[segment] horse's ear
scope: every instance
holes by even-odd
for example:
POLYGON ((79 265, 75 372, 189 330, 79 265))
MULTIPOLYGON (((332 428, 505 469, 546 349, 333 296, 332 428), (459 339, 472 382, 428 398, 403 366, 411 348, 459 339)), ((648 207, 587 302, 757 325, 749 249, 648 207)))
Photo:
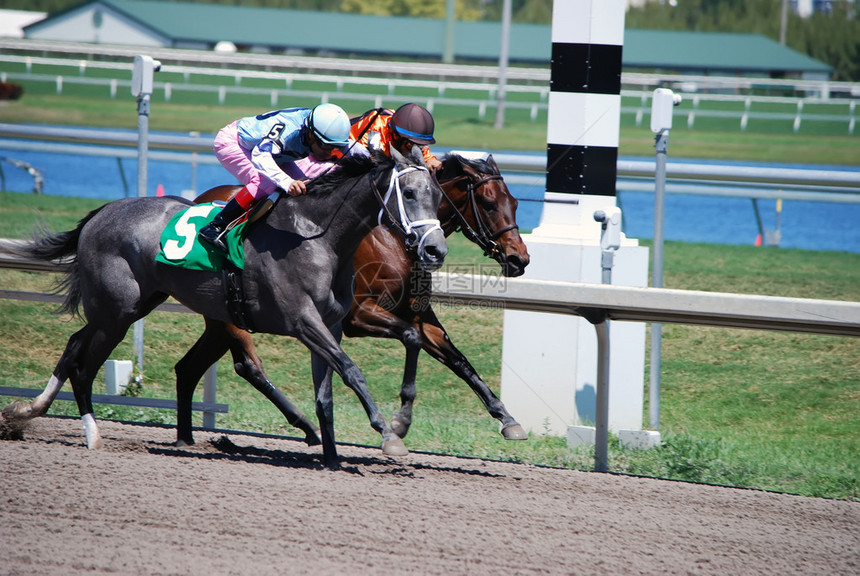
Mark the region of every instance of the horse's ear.
POLYGON ((411 156, 412 158, 418 166, 426 167, 426 163, 424 159, 423 154, 422 148, 418 146, 413 146, 411 150, 411 156))
POLYGON ((389 148, 392 158, 395 162, 395 166, 399 166, 403 165, 407 163, 406 159, 394 146, 390 146, 389 148))
POLYGON ((497 165, 494 160, 492 154, 488 154, 487 158, 487 162, 490 166, 494 168, 496 172, 500 172, 497 165))

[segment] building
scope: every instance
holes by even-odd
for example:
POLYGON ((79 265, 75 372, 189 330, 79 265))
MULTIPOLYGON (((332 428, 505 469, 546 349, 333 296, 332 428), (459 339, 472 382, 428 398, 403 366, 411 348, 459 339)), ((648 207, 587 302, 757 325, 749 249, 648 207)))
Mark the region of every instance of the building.
POLYGON ((49 14, 42 12, 0 9, 0 38, 24 38, 23 28, 31 24, 42 20, 46 18, 49 14))
MULTIPOLYGON (((433 61, 441 60, 445 47, 445 20, 333 13, 177 2, 130 0, 92 0, 53 14, 24 28, 25 37, 31 39, 211 50, 218 46, 235 46, 239 51, 371 58, 400 58, 433 61), (385 29, 384 35, 373 32, 385 29)), ((832 69, 827 65, 760 35, 627 29, 622 62, 625 70, 671 72, 689 74, 759 76, 782 78, 827 79, 832 69)), ((457 21, 454 30, 454 56, 459 62, 497 63, 501 42, 501 23, 457 21)), ((512 65, 547 67, 551 56, 551 29, 550 25, 512 24, 508 56, 512 65)))

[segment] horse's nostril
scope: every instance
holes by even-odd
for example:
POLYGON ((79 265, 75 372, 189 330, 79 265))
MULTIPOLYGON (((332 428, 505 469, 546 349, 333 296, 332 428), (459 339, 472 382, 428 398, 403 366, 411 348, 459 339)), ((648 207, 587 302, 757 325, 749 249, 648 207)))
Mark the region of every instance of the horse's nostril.
POLYGON ((517 277, 523 275, 526 267, 529 263, 529 257, 524 258, 517 254, 511 254, 506 256, 502 264, 503 272, 506 277, 517 277))
POLYGON ((426 245, 421 258, 421 263, 424 268, 432 271, 441 267, 448 252, 447 247, 448 246, 426 245))
POLYGON ((432 246, 428 248, 428 253, 438 260, 444 260, 448 252, 447 246, 432 246))

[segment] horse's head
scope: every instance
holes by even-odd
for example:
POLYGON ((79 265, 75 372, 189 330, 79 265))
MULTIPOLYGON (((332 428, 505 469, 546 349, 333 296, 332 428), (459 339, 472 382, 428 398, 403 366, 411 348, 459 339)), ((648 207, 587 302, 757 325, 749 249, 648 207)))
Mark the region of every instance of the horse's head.
POLYGON ((520 235, 516 221, 517 199, 511 195, 491 154, 479 159, 471 159, 453 152, 445 160, 441 171, 438 177, 445 194, 445 201, 439 215, 451 229, 459 229, 471 240, 480 246, 486 254, 501 264, 503 274, 508 277, 521 276, 530 260, 527 248, 520 235))
POLYGON ((386 189, 381 200, 382 205, 379 216, 380 223, 386 222, 403 240, 408 254, 426 270, 433 271, 441 267, 448 250, 444 233, 440 225, 437 214, 442 195, 442 189, 436 180, 426 167, 418 147, 413 148, 412 154, 408 156, 401 155, 392 146, 391 153, 394 164, 385 175, 387 181, 380 182, 379 189, 386 189))

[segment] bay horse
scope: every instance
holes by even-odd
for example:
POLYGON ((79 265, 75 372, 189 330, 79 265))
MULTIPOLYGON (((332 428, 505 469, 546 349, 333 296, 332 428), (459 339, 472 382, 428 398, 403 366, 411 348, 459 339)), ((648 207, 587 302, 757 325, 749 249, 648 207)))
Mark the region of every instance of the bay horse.
MULTIPOLYGON (((394 432, 371 397, 363 373, 340 347, 341 323, 352 301, 353 271, 352 258, 362 238, 384 218, 422 267, 432 271, 441 267, 448 248, 436 215, 443 191, 417 154, 407 158, 395 153, 392 160, 382 156, 345 158, 340 168, 309 183, 306 196, 282 198, 266 218, 247 228, 243 280, 248 321, 260 332, 294 336, 311 350, 314 369, 315 406, 321 433, 288 403, 282 407, 307 434, 309 443, 322 443, 324 464, 328 468, 339 467, 334 435, 331 372, 337 372, 356 394, 367 412, 372 427, 382 435, 382 451, 393 456, 408 453, 402 441, 394 432)), ((205 318, 208 330, 176 366, 178 392, 188 387, 180 381, 199 366, 208 366, 230 348, 237 360, 236 372, 260 389, 266 389, 268 377, 242 356, 244 352, 227 327, 234 322, 226 304, 221 273, 180 268, 156 261, 162 229, 175 214, 194 204, 184 199, 167 196, 124 199, 108 203, 85 216, 74 230, 53 235, 46 233, 21 247, 20 255, 43 260, 70 258, 62 285, 68 293, 62 310, 76 313, 82 305, 86 326, 72 335, 44 391, 31 404, 12 403, 1 412, 6 420, 26 419, 44 415, 65 381, 69 378, 82 419, 88 448, 98 448, 104 445, 92 413, 92 383, 96 373, 133 323, 146 315, 171 296, 205 318)))
MULTIPOLYGON (((391 419, 391 427, 400 438, 405 437, 412 422, 412 410, 416 394, 417 357, 422 349, 451 370, 471 387, 490 414, 500 422, 500 433, 508 440, 526 440, 528 435, 453 342, 431 306, 429 272, 414 264, 393 232, 383 227, 377 227, 363 239, 354 257, 355 293, 351 308, 342 323, 345 335, 352 337, 368 336, 399 339, 406 349, 406 359, 400 395, 401 407, 391 419)), ((443 190, 438 216, 446 237, 458 230, 499 263, 503 274, 508 277, 521 276, 529 262, 529 255, 516 224, 517 200, 509 191, 492 156, 471 158, 452 152, 444 157, 437 178, 443 190)), ((225 185, 208 190, 194 200, 199 203, 230 199, 242 186, 225 185)), ((178 417, 190 433, 191 411, 191 395, 199 380, 182 379, 191 389, 177 394, 188 399, 179 409, 178 417)), ((289 418, 296 418, 294 409, 270 383, 262 392, 289 418)), ((250 334, 229 325, 232 337, 243 340, 246 357, 258 359, 250 334)))

